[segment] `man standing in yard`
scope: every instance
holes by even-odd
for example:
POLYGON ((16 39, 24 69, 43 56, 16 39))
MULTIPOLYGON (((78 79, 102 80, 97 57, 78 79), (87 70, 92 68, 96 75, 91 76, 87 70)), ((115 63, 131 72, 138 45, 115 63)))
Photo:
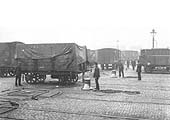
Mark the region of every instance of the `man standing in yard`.
POLYGON ((137 68, 136 72, 138 73, 138 80, 141 80, 141 70, 142 66, 140 62, 141 61, 138 61, 137 68))
POLYGON ((95 78, 96 88, 94 89, 99 90, 99 82, 98 82, 100 75, 100 71, 98 67, 98 65, 99 64, 95 63, 95 68, 93 76, 95 78))
POLYGON ((129 66, 130 62, 128 58, 127 63, 127 69, 129 69, 129 66))
POLYGON ((123 79, 124 77, 124 67, 122 63, 121 64, 121 60, 119 60, 118 64, 119 76, 120 78, 122 73, 122 75, 123 79))
POLYGON ((21 83, 21 63, 18 63, 17 67, 16 68, 16 73, 15 86, 20 85, 18 86, 22 86, 21 83))
POLYGON ((131 61, 131 62, 133 70, 135 70, 136 65, 136 61, 134 60, 131 61))

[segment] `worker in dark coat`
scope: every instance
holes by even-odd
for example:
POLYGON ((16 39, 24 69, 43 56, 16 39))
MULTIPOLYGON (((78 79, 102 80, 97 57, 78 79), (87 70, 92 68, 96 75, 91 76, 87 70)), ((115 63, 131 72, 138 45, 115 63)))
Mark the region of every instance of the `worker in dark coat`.
POLYGON ((98 67, 98 65, 99 64, 95 63, 95 68, 93 76, 95 78, 96 88, 94 89, 99 90, 99 82, 98 82, 100 75, 100 71, 98 67))
POLYGON ((138 80, 141 80, 141 73, 142 69, 141 71, 142 67, 142 66, 140 62, 141 61, 138 61, 137 68, 136 72, 138 73, 138 80))
POLYGON ((127 60, 127 69, 129 69, 129 66, 130 62, 131 61, 127 60))
POLYGON ((124 67, 120 60, 119 60, 118 64, 119 76, 120 77, 121 77, 121 73, 123 78, 124 78, 124 67))
POLYGON ((134 60, 130 63, 132 63, 132 67, 134 71, 136 66, 136 61, 134 60))
POLYGON ((15 86, 20 85, 18 86, 22 86, 21 83, 21 64, 19 63, 16 68, 16 73, 15 86))

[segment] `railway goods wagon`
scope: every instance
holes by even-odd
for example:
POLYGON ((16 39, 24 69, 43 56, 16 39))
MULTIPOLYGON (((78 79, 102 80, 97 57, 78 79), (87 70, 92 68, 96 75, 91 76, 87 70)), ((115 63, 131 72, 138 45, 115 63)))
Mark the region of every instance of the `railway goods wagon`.
POLYGON ((124 50, 126 51, 121 51, 121 59, 122 61, 133 60, 137 60, 139 56, 139 55, 138 51, 128 50, 124 50))
POLYGON ((96 60, 100 65, 101 63, 101 68, 104 69, 115 69, 116 65, 117 61, 118 62, 120 55, 120 50, 112 48, 102 48, 104 49, 100 49, 96 50, 96 57, 97 55, 96 60))
POLYGON ((92 50, 88 49, 87 51, 88 61, 91 65, 94 65, 97 61, 96 50, 92 50))
POLYGON ((144 67, 145 72, 150 73, 170 73, 170 50, 168 49, 160 49, 156 48, 158 49, 145 49, 141 50, 141 54, 139 58, 140 61, 144 67))
POLYGON ((77 44, 73 43, 59 43, 55 44, 31 44, 17 45, 17 51, 16 58, 17 62, 21 64, 21 69, 23 74, 24 72, 25 76, 25 79, 27 83, 31 84, 44 82, 46 78, 46 75, 51 75, 51 78, 55 78, 59 80, 59 82, 64 83, 68 82, 69 83, 73 83, 77 81, 78 79, 78 74, 81 73, 84 68, 82 67, 87 61, 87 51, 85 46, 78 46, 77 44))
POLYGON ((19 44, 24 44, 20 42, 6 42, 4 43, 0 43, 0 77, 10 77, 15 76, 15 67, 16 63, 15 60, 16 46, 19 44))

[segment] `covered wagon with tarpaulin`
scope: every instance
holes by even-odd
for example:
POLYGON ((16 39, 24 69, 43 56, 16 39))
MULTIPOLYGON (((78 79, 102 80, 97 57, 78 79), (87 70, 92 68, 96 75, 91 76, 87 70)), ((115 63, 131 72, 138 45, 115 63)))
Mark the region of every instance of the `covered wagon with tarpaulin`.
POLYGON ((41 83, 45 81, 46 77, 46 75, 51 75, 51 78, 57 78, 59 82, 66 83, 73 83, 77 81, 78 79, 78 74, 82 72, 85 68, 81 67, 84 65, 81 65, 87 62, 87 51, 85 46, 80 46, 74 43, 57 43, 55 44, 31 44, 17 45, 16 54, 15 58, 17 62, 21 64, 21 68, 22 72, 25 76, 25 78, 26 82, 31 84, 36 83, 41 83))
POLYGON ((24 44, 20 42, 3 42, 1 43, 0 44, 0 77, 11 77, 15 76, 15 69, 16 63, 15 61, 16 47, 18 44, 24 44))

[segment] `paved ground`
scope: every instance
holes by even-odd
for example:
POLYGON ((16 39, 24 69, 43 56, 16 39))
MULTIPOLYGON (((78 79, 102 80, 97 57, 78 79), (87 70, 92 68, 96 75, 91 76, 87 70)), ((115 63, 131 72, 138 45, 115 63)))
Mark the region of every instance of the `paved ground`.
MULTIPOLYGON (((102 72, 101 77, 99 81, 101 91, 84 91, 80 89, 84 86, 83 85, 80 80, 76 85, 64 86, 59 86, 54 82, 49 82, 50 78, 48 78, 48 83, 39 85, 28 85, 25 83, 23 83, 24 86, 18 88, 14 87, 14 78, 0 78, 0 99, 2 104, 8 104, 8 108, 14 108, 14 109, 1 114, 0 115, 0 119, 15 120, 17 119, 22 120, 28 119, 29 120, 104 120, 166 120, 170 120, 170 75, 166 74, 142 74, 142 81, 138 81, 136 72, 130 69, 125 72, 125 78, 118 78, 115 76, 111 76, 111 71, 106 71, 102 72), (5 101, 9 101, 17 104, 15 105, 2 102, 5 101), (20 105, 17 107, 15 106, 20 105)), ((91 85, 94 89, 95 85, 94 80, 92 80, 91 85)))

